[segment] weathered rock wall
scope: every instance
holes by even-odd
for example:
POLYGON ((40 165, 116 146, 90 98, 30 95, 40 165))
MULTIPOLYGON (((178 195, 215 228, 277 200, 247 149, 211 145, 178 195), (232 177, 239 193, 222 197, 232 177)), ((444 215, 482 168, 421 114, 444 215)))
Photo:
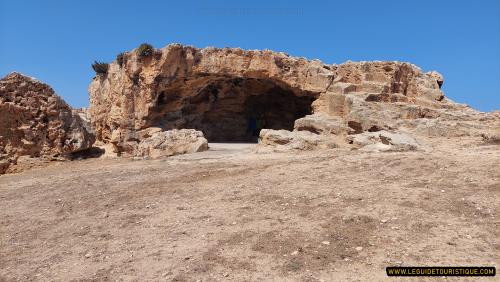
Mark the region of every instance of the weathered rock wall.
POLYGON ((83 123, 79 116, 72 113, 72 109, 47 85, 34 79, 14 72, 8 75, 0 80, 0 174, 10 170, 18 163, 20 157, 51 159, 66 158, 68 154, 90 148, 94 141, 94 137, 84 128, 83 123))
POLYGON ((315 60, 291 57, 283 53, 268 51, 249 51, 233 48, 209 48, 201 49, 173 44, 161 49, 155 50, 151 56, 142 57, 135 50, 124 54, 122 65, 117 62, 111 63, 107 75, 96 75, 89 88, 90 100, 90 113, 97 138, 103 142, 114 144, 116 150, 125 154, 134 154, 141 139, 139 132, 150 127, 159 127, 165 130, 185 128, 194 128, 203 131, 209 140, 218 137, 229 141, 231 132, 240 131, 238 136, 243 135, 250 115, 245 113, 249 97, 258 97, 260 104, 252 108, 262 108, 261 104, 275 105, 259 115, 270 121, 276 120, 288 126, 275 124, 274 129, 290 129, 290 121, 283 117, 292 112, 302 111, 301 115, 291 116, 287 119, 296 120, 306 129, 325 126, 325 119, 336 121, 329 124, 344 134, 392 127, 392 122, 387 121, 401 116, 409 119, 437 115, 436 110, 451 105, 445 98, 440 88, 443 82, 442 76, 435 72, 424 73, 413 64, 397 62, 349 62, 339 65, 328 65, 315 60), (285 94, 267 101, 262 97, 270 97, 278 92, 285 94), (315 114, 305 122, 300 122, 300 116, 315 114), (299 105, 311 103, 309 112, 299 105), (308 102, 299 102, 298 96, 308 98, 308 102), (293 104, 284 106, 286 101, 293 100, 293 104))
MULTIPOLYGON (((223 49, 207 48, 202 50, 173 44, 156 51, 152 56, 144 58, 133 52, 126 53, 122 67, 117 62, 111 63, 107 76, 97 75, 89 87, 91 104, 90 111, 97 138, 117 145, 120 150, 133 152, 136 143, 136 131, 152 126, 162 126, 166 129, 181 128, 187 123, 201 123, 194 120, 210 110, 211 89, 217 88, 222 92, 232 84, 233 88, 243 84, 253 85, 246 86, 266 92, 275 87, 286 87, 288 91, 303 96, 314 96, 325 88, 329 81, 331 72, 318 62, 310 62, 303 59, 291 58, 284 54, 267 51, 245 51, 238 49, 223 49)), ((227 108, 233 107, 237 111, 242 111, 240 98, 251 95, 242 91, 234 90, 239 94, 222 107, 227 108)), ((216 114, 212 119, 218 119, 216 114)))

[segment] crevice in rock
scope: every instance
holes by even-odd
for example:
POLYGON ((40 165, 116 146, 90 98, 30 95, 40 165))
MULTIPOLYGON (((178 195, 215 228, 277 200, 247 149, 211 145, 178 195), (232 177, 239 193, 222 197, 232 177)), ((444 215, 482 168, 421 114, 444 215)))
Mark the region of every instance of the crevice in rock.
MULTIPOLYGON (((75 152, 69 154, 68 157, 71 160, 78 160, 92 158, 98 158, 104 154, 105 150, 101 148, 97 147, 92 147, 85 150, 83 150, 75 152)), ((58 156, 53 156, 56 157, 58 156)))
POLYGON ((357 134, 363 132, 363 129, 361 123, 354 121, 348 121, 348 126, 354 130, 354 134, 357 134))
POLYGON ((412 71, 411 67, 407 65, 401 65, 396 71, 394 75, 394 81, 392 84, 391 89, 391 93, 400 93, 404 95, 405 96, 407 96, 408 90, 409 85, 410 75, 412 71))
POLYGON ((377 132, 382 130, 382 128, 378 126, 374 125, 375 126, 371 126, 368 130, 368 132, 377 132))
POLYGON ((308 131, 315 134, 321 134, 322 132, 323 131, 319 129, 312 126, 300 126, 296 128, 299 131, 308 131))

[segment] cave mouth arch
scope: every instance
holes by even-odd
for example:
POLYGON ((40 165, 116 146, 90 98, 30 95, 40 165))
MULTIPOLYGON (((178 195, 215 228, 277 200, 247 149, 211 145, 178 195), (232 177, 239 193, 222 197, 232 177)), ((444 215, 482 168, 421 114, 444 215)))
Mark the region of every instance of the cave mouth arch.
POLYGON ((156 95, 156 105, 152 112, 151 126, 161 127, 163 130, 190 128, 202 131, 209 142, 256 142, 261 128, 293 130, 295 120, 312 113, 312 102, 318 97, 319 93, 298 90, 270 79, 230 77, 207 75, 175 82, 159 88, 156 95))

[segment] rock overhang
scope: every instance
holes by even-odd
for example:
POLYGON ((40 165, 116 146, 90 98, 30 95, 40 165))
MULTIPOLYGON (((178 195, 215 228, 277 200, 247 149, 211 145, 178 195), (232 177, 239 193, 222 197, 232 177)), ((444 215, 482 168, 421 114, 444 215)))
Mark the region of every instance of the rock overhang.
POLYGON ((309 60, 267 50, 243 50, 239 48, 216 48, 210 47, 202 49, 178 44, 172 44, 160 49, 155 49, 151 56, 143 57, 135 51, 126 52, 121 65, 116 62, 111 63, 107 76, 97 76, 89 87, 91 104, 90 111, 97 138, 105 142, 115 144, 118 151, 133 154, 140 140, 137 136, 137 131, 153 126, 159 126, 153 120, 158 110, 158 104, 163 101, 165 113, 170 117, 164 130, 190 128, 189 122, 185 122, 185 109, 191 107, 186 102, 212 83, 222 80, 265 81, 279 88, 285 89, 296 96, 307 96, 312 97, 310 114, 324 116, 345 118, 338 127, 343 128, 350 119, 363 125, 363 131, 374 126, 363 114, 365 108, 369 111, 377 111, 375 103, 394 104, 401 103, 429 108, 440 108, 444 95, 440 88, 443 82, 442 76, 436 72, 423 73, 419 68, 410 63, 377 61, 371 62, 348 62, 341 64, 325 64, 318 60, 309 60))

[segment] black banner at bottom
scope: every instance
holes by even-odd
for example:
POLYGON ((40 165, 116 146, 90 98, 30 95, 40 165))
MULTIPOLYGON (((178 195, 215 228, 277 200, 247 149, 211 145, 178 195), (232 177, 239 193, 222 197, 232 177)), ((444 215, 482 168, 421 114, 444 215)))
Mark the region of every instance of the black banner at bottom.
POLYGON ((496 267, 387 267, 386 270, 388 276, 496 276, 496 267))

